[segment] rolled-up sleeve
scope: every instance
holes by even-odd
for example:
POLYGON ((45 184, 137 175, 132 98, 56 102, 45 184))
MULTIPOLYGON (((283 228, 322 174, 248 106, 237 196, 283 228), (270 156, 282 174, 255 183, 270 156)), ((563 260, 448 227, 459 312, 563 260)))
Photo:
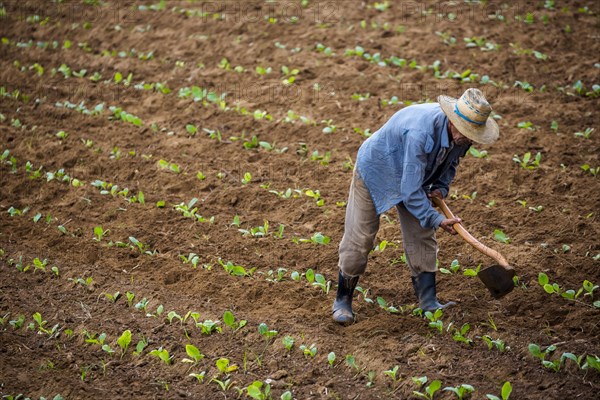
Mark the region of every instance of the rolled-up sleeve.
POLYGON ((420 221, 420 225, 424 228, 438 228, 444 217, 433 208, 422 186, 427 165, 426 135, 412 135, 408 134, 405 136, 403 173, 401 184, 401 192, 403 195, 403 203, 407 210, 420 221))

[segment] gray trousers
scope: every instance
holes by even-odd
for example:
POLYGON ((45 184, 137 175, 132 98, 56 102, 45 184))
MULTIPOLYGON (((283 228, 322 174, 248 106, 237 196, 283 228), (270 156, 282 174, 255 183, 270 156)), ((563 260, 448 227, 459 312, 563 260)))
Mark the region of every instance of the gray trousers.
MULTIPOLYGON (((365 272, 369 253, 373 248, 377 233, 379 229, 379 216, 376 211, 370 194, 358 172, 355 169, 350 187, 346 210, 344 235, 339 246, 339 267, 343 274, 349 277, 361 275, 365 272)), ((396 207, 399 215, 403 244, 408 266, 413 277, 422 272, 435 272, 438 248, 434 229, 421 228, 418 220, 401 203, 396 207)))

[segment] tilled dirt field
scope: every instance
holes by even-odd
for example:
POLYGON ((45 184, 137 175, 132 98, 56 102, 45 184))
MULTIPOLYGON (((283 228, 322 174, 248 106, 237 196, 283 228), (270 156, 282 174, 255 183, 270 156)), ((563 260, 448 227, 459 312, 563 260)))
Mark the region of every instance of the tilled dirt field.
MULTIPOLYGON (((0 1, 0 326, 0 395, 73 399, 272 398, 316 399, 408 399, 441 381, 441 388, 473 385, 472 399, 500 396, 505 381, 512 385, 511 399, 596 399, 600 388, 600 372, 592 366, 600 352, 600 276, 600 174, 598 118, 600 87, 599 4, 592 1, 510 3, 492 2, 438 3, 310 0, 301 2, 168 1, 164 3, 0 1), (475 237, 504 254, 519 276, 514 292, 496 301, 468 270, 494 263, 455 237, 439 232, 440 254, 439 297, 459 303, 442 314, 440 332, 414 313, 415 302, 396 215, 390 211, 383 217, 378 242, 354 303, 358 321, 350 327, 337 326, 330 317, 337 281, 337 246, 343 234, 344 205, 358 146, 395 112, 408 104, 435 101, 439 93, 459 97, 467 87, 479 87, 493 105, 502 133, 496 145, 478 148, 462 160, 448 203, 475 237), (561 292, 574 290, 574 300, 546 292, 537 279, 543 271, 561 292), (530 344, 557 347, 546 355, 546 366, 528 350, 530 344), (205 356, 185 363, 190 343, 205 356), (132 342, 123 350, 117 341, 127 329, 132 342), (259 395, 247 387, 255 381, 265 382, 259 395), (246 326, 227 324, 226 310, 246 326), (530 152, 531 160, 521 165, 512 159, 530 152), (422 388, 413 378, 428 377, 422 388), (565 352, 580 360, 559 359, 565 352), (509 238, 499 243, 499 230, 509 238)), ((455 399, 453 392, 439 390, 434 399, 455 399)))

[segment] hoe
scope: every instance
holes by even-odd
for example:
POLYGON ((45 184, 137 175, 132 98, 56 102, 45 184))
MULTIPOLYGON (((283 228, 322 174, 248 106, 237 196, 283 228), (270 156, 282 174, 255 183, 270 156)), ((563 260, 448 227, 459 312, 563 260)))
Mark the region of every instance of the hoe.
MULTIPOLYGON (((515 272, 514 268, 510 266, 504 257, 498 252, 486 246, 473 237, 461 224, 454 224, 453 227, 464 240, 480 252, 494 259, 498 263, 479 271, 478 276, 490 292, 495 299, 501 298, 512 291, 514 287, 513 277, 515 276, 515 272)), ((441 209, 446 218, 455 218, 452 212, 448 207, 443 200, 435 198, 432 200, 436 206, 441 209)))

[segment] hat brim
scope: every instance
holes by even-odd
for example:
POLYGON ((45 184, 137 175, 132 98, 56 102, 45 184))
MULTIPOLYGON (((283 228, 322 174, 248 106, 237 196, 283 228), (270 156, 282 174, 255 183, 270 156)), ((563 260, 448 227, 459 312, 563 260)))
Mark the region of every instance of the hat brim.
POLYGON ((493 118, 488 118, 485 125, 478 126, 478 125, 463 120, 459 115, 454 112, 455 106, 457 99, 448 96, 440 95, 438 97, 438 101, 442 110, 452 123, 458 130, 461 134, 475 142, 481 144, 493 144, 499 137, 499 128, 496 122, 493 118))

